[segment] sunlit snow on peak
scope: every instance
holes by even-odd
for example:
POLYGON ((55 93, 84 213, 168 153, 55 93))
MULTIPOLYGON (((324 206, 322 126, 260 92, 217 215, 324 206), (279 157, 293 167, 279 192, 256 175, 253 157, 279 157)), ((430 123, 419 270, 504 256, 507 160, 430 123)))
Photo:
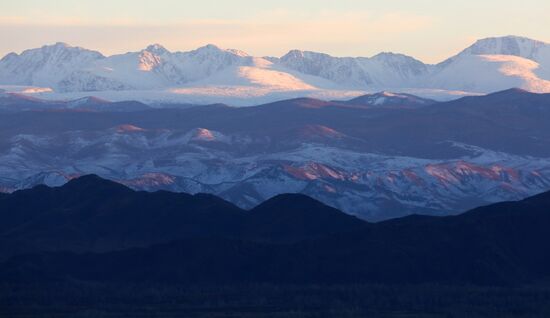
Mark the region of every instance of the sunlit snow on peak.
POLYGON ((148 51, 145 51, 141 53, 141 54, 138 67, 140 71, 151 71, 155 69, 162 61, 160 57, 148 51))
MULTIPOLYGON (((26 87, 30 90, 19 93, 39 95, 42 99, 67 100, 92 95, 114 101, 130 99, 152 104, 175 103, 199 104, 222 103, 238 106, 244 106, 300 97, 311 97, 332 100, 342 100, 380 91, 401 92, 439 100, 447 100, 466 95, 484 94, 516 87, 539 93, 550 92, 550 44, 521 37, 484 38, 441 64, 434 65, 426 64, 412 57, 396 53, 381 53, 372 57, 335 57, 327 54, 309 51, 292 50, 282 57, 253 57, 242 51, 222 48, 212 44, 187 52, 171 52, 159 44, 151 44, 141 51, 105 56, 98 52, 60 43, 24 51, 20 54, 8 54, 0 60, 0 85, 26 87), (30 87, 45 87, 51 90, 34 89, 30 87)), ((384 92, 374 97, 379 98, 378 105, 385 105, 389 99, 402 98, 384 92)))

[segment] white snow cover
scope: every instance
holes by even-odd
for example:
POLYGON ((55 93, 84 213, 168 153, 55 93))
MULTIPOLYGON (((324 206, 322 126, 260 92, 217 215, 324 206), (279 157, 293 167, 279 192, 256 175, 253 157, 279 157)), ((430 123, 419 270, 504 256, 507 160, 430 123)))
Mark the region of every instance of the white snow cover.
POLYGON ((264 153, 240 153, 231 149, 238 149, 250 142, 245 136, 227 135, 200 127, 183 133, 168 130, 150 131, 131 125, 121 125, 105 131, 90 132, 72 131, 61 134, 42 135, 20 134, 8 139, 6 152, 0 153, 0 187, 9 190, 26 188, 43 183, 54 186, 60 185, 72 177, 92 173, 128 184, 134 188, 152 190, 164 189, 194 193, 209 192, 248 208, 280 193, 301 192, 348 212, 373 220, 388 217, 388 203, 401 205, 395 209, 404 213, 420 211, 445 214, 468 209, 485 203, 519 199, 547 190, 550 183, 550 158, 540 158, 503 153, 458 143, 453 145, 467 150, 469 154, 453 159, 439 160, 361 152, 319 144, 305 143, 296 148, 264 153))
POLYGON ((114 101, 131 99, 151 103, 210 103, 223 102, 236 105, 249 105, 296 97, 312 97, 328 99, 343 99, 379 91, 398 91, 438 99, 450 99, 458 95, 486 93, 516 87, 536 92, 550 92, 550 44, 522 37, 509 36, 480 40, 458 54, 437 65, 426 64, 405 54, 381 53, 372 57, 335 57, 321 53, 293 50, 280 58, 250 56, 242 51, 222 49, 214 45, 208 45, 189 52, 171 52, 158 44, 151 45, 141 51, 115 55, 106 57, 97 52, 61 43, 24 51, 20 54, 11 53, 0 60, 0 85, 9 91, 8 87, 44 98, 59 99, 73 99, 91 95, 114 101))

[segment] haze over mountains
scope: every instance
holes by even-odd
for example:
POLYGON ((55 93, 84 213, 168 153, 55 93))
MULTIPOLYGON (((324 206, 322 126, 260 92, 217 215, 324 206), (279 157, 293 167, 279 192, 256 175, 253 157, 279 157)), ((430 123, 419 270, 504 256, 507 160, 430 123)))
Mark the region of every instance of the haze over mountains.
POLYGON ((482 204, 523 198, 550 188, 549 117, 549 93, 550 44, 526 38, 510 36, 480 40, 460 53, 436 65, 428 65, 405 55, 382 53, 370 58, 339 58, 319 53, 294 50, 281 57, 253 57, 241 51, 220 49, 212 44, 190 52, 170 52, 158 44, 140 51, 106 57, 100 53, 59 43, 8 55, 0 61, 0 110, 0 191, 9 192, 39 184, 60 185, 77 176, 94 173, 142 190, 167 190, 193 193, 204 192, 215 194, 244 208, 250 208, 275 195, 287 192, 304 193, 344 211, 369 220, 380 220, 414 213, 444 215, 466 210, 482 204), (506 90, 482 96, 476 95, 440 103, 425 96, 460 91, 467 94, 489 93, 499 89, 506 90), (189 101, 222 103, 199 107, 189 101), (392 91, 414 91, 423 96, 392 91), (226 104, 252 106, 238 108, 226 104), (324 99, 307 98, 313 94, 324 99), (281 99, 287 96, 299 96, 293 99, 281 99), (267 104, 252 103, 275 100, 267 104), (377 93, 362 94, 370 89, 377 93))
POLYGON ((114 101, 134 99, 150 103, 182 102, 189 103, 208 103, 221 102, 237 105, 248 105, 295 97, 316 97, 326 99, 348 99, 368 92, 385 91, 411 92, 417 95, 447 99, 465 94, 487 93, 517 87, 534 92, 550 92, 550 44, 521 37, 508 36, 480 40, 456 55, 436 65, 426 64, 411 57, 400 54, 384 53, 368 58, 334 57, 321 53, 293 50, 281 57, 255 57, 238 50, 226 50, 210 45, 188 52, 171 52, 156 43, 138 52, 131 52, 107 57, 98 52, 59 43, 25 51, 20 54, 11 53, 0 60, 0 84, 10 91, 21 92, 56 99, 74 99, 91 95, 114 101))
POLYGON ((60 185, 77 176, 93 173, 121 182, 136 189, 155 191, 159 189, 190 193, 205 192, 215 194, 244 208, 250 208, 278 194, 292 192, 306 194, 334 207, 369 220, 381 220, 413 213, 443 215, 460 212, 486 203, 520 199, 550 189, 550 106, 550 94, 537 94, 517 89, 481 96, 468 97, 448 102, 438 102, 409 95, 389 93, 367 95, 347 101, 330 102, 305 98, 288 100, 252 107, 232 107, 216 105, 169 109, 154 109, 137 102, 111 103, 95 99, 51 103, 15 94, 5 94, 7 102, 0 117, 0 191, 12 191, 40 184, 60 185))

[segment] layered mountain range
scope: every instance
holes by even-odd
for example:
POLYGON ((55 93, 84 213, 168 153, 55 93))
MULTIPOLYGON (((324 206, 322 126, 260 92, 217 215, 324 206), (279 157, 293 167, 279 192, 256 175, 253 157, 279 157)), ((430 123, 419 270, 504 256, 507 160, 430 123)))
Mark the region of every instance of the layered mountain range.
POLYGON ((41 184, 60 185, 83 174, 94 173, 141 190, 166 190, 191 193, 204 192, 214 194, 248 209, 276 195, 291 192, 306 194, 327 204, 365 219, 375 221, 411 214, 448 215, 493 202, 520 199, 550 189, 550 94, 537 94, 518 89, 513 89, 482 96, 465 97, 451 102, 440 102, 411 95, 385 92, 366 95, 346 101, 326 101, 308 98, 285 100, 253 107, 233 107, 218 105, 156 109, 137 102, 112 103, 92 98, 54 103, 6 92, 0 100, 0 159, 0 188, 7 193, 41 184))
POLYGON ((140 51, 109 56, 105 56, 98 52, 58 43, 24 51, 20 54, 10 53, 0 60, 0 84, 13 91, 56 99, 78 98, 91 95, 117 101, 131 99, 152 103, 178 102, 195 103, 225 102, 237 105, 247 105, 295 97, 319 97, 327 99, 336 99, 384 90, 410 92, 427 97, 449 98, 458 94, 477 94, 517 87, 536 92, 550 92, 550 44, 521 37, 508 36, 480 40, 456 55, 438 64, 426 64, 412 57, 400 54, 382 53, 372 57, 335 57, 322 53, 294 50, 279 58, 271 57, 255 57, 241 51, 222 49, 211 44, 189 52, 171 52, 156 43, 140 51))

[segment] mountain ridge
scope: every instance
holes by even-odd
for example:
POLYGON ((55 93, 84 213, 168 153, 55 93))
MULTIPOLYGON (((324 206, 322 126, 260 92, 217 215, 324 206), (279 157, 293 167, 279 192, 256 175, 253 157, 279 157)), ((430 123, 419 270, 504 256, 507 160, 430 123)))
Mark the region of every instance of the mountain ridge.
POLYGON ((482 204, 527 197, 550 187, 549 150, 547 146, 550 135, 548 128, 550 94, 535 94, 513 89, 499 93, 428 105, 407 104, 397 107, 390 105, 354 105, 303 98, 250 107, 205 106, 174 109, 150 109, 132 112, 86 111, 38 111, 4 112, 0 118, 0 147, 4 147, 0 154, 1 188, 5 191, 27 188, 40 183, 57 186, 76 176, 93 172, 141 190, 168 190, 193 193, 204 192, 216 194, 247 209, 277 194, 288 192, 303 193, 365 219, 378 220, 414 213, 431 214, 447 214, 466 210, 482 204))
POLYGON ((296 194, 272 198, 261 205, 248 211, 241 209, 229 202, 211 194, 198 193, 194 195, 164 191, 148 192, 133 190, 120 183, 111 181, 92 174, 74 178, 61 187, 48 187, 43 185, 0 196, 0 237, 5 244, 24 242, 20 247, 14 246, 0 254, 0 259, 39 250, 44 251, 68 250, 78 252, 105 252, 131 247, 138 247, 185 238, 202 237, 248 239, 277 243, 288 243, 333 233, 344 232, 362 228, 365 222, 334 209, 301 194, 296 194), (297 208, 287 211, 284 206, 277 203, 282 199, 288 204, 297 208), (307 207, 303 211, 298 207, 307 207))
MULTIPOLYGON (((477 208, 456 216, 438 217, 414 216, 377 223, 369 223, 357 220, 342 227, 335 221, 338 215, 352 221, 351 217, 303 195, 285 194, 269 200, 257 208, 269 210, 244 213, 227 205, 220 206, 216 197, 186 196, 184 202, 178 194, 135 192, 127 189, 142 208, 157 212, 134 211, 125 216, 142 216, 145 228, 158 228, 155 234, 135 227, 135 221, 127 217, 115 218, 109 223, 94 221, 90 216, 119 216, 121 205, 90 201, 97 209, 84 208, 80 205, 59 205, 66 210, 55 212, 67 216, 69 228, 83 229, 79 219, 86 216, 86 235, 72 236, 66 231, 60 231, 58 219, 52 221, 40 217, 22 227, 6 221, 20 210, 4 209, 11 196, 26 196, 16 201, 28 205, 21 209, 32 215, 32 201, 55 189, 40 187, 0 198, 2 229, 1 234, 4 257, 12 249, 12 254, 0 260, 0 281, 11 283, 33 282, 38 283, 76 280, 89 282, 207 284, 264 283, 291 284, 421 284, 432 283, 456 285, 517 286, 539 282, 550 277, 550 253, 548 248, 550 219, 550 191, 524 200, 499 203, 477 208), (126 230, 135 230, 144 240, 141 244, 113 245, 100 251, 89 248, 95 236, 129 238, 132 234, 126 230), (165 235, 190 224, 204 230, 180 237, 165 235), (195 219, 207 211, 204 207, 218 206, 209 212, 220 223, 195 219), (33 238, 39 238, 50 245, 28 250, 33 238), (219 231, 230 233, 239 220, 245 220, 245 227, 237 227, 238 235, 219 235, 219 231), (157 195, 164 203, 162 207, 147 204, 147 199, 157 195), (316 213, 326 213, 332 217, 321 222, 315 218, 316 213), (321 228, 304 227, 307 221, 320 223, 321 228), (306 231, 296 238, 295 226, 306 231), (169 212, 174 205, 181 209, 179 213, 169 212), (273 223, 273 217, 282 213, 284 217, 273 223), (182 214, 192 214, 195 218, 182 218, 182 214), (167 218, 159 224, 158 217, 167 218), (80 240, 80 245, 68 244, 80 240), (126 229, 119 227, 130 222, 126 229)), ((119 186, 95 176, 86 176, 64 189, 72 193, 90 189, 95 184, 101 187, 119 186)), ((127 194, 118 193, 107 198, 111 203, 128 200, 127 194)))
POLYGON ((99 98, 120 100, 128 92, 157 102, 170 99, 188 102, 199 99, 213 103, 231 99, 236 100, 272 100, 282 97, 337 95, 355 96, 369 91, 402 90, 406 93, 417 93, 427 97, 431 94, 441 94, 448 97, 459 92, 466 94, 484 93, 515 87, 520 87, 536 92, 550 92, 550 44, 521 37, 509 36, 480 40, 456 55, 438 64, 426 64, 412 57, 397 53, 380 53, 370 57, 335 57, 327 54, 309 51, 292 50, 278 58, 254 57, 242 51, 220 48, 212 44, 187 52, 171 52, 158 44, 153 44, 140 51, 106 56, 94 51, 58 44, 24 51, 20 54, 10 53, 0 60, 0 84, 11 85, 36 86, 53 90, 37 93, 46 96, 72 96, 81 97, 84 92, 95 92, 99 98))

